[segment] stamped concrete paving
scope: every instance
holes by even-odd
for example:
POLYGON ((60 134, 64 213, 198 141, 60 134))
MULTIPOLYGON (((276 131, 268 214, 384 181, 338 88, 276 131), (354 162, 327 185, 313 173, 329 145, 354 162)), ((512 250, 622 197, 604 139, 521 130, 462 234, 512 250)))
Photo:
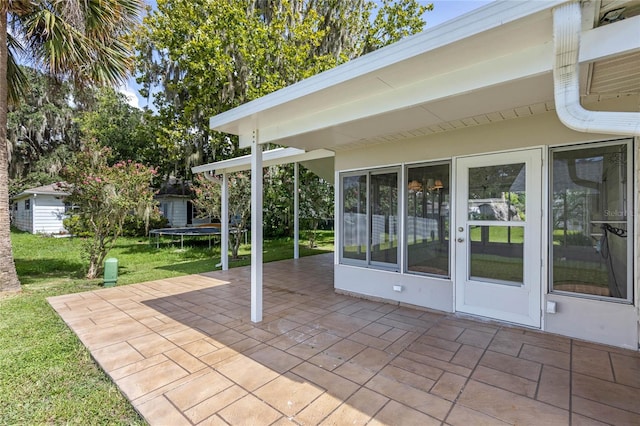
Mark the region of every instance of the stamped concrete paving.
POLYGON ((607 347, 519 328, 338 295, 333 292, 332 254, 264 265, 264 321, 258 325, 250 322, 250 269, 246 268, 175 278, 51 298, 51 304, 145 419, 153 425, 279 425, 283 424, 456 425, 504 424, 559 425, 640 424, 640 355, 636 352, 607 347))

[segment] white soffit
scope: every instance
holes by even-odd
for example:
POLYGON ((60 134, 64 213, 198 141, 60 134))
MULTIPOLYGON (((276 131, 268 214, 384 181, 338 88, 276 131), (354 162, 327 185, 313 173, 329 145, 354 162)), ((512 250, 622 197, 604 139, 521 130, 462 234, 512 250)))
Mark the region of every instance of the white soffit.
MULTIPOLYGON (((263 167, 309 161, 331 157, 336 154, 332 151, 320 149, 307 152, 302 149, 290 148, 278 148, 263 152, 263 167)), ((251 155, 247 155, 198 166, 192 168, 192 173, 210 172, 215 174, 230 173, 247 170, 251 170, 251 155)))
POLYGON ((596 62, 592 65, 590 80, 589 94, 625 93, 640 93, 640 51, 596 62))

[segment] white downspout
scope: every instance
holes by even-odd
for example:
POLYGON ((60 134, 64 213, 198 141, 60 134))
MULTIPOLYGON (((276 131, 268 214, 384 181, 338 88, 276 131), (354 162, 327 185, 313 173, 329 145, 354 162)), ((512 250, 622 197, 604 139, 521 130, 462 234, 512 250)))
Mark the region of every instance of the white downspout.
POLYGON ((554 51, 555 55, 553 71, 555 103, 557 114, 561 122, 566 126, 574 130, 582 132, 632 136, 640 136, 640 113, 632 112, 618 112, 590 111, 583 108, 580 102, 579 81, 579 57, 581 26, 581 10, 579 2, 573 2, 557 7, 553 11, 554 51))

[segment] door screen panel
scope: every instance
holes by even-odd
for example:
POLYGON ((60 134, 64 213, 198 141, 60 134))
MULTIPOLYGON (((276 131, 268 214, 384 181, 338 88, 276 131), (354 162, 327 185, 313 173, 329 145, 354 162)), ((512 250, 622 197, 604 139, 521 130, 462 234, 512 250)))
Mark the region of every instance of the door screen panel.
POLYGON ((523 283, 524 267, 524 228, 508 226, 480 226, 474 225, 469 227, 470 255, 470 279, 487 280, 519 285, 523 283))
POLYGON ((525 183, 526 179, 526 168, 524 163, 469 168, 468 195, 469 220, 518 221, 524 221, 526 207, 525 203, 526 199, 525 183))
POLYGON ((524 265, 524 225, 526 218, 526 163, 509 163, 511 164, 491 165, 480 167, 472 167, 468 169, 468 229, 469 253, 468 278, 510 285, 523 285, 524 265))

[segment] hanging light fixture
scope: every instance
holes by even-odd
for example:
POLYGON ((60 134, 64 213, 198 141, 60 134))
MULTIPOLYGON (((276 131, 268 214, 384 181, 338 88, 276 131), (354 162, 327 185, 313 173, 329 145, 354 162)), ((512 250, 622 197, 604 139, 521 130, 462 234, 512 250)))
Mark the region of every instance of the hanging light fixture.
POLYGON ((423 188, 421 183, 419 181, 415 180, 412 181, 408 183, 408 190, 416 193, 421 192, 423 188))

